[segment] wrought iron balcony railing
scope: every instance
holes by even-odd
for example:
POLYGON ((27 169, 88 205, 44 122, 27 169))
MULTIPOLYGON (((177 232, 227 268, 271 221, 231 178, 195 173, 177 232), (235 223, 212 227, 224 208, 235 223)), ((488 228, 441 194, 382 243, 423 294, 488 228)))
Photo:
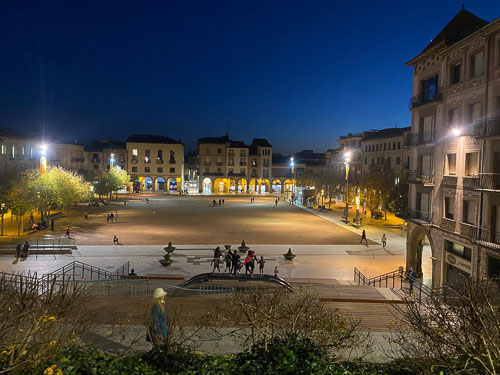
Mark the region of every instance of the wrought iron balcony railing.
POLYGON ((159 158, 157 158, 156 163, 159 164, 163 164, 163 159, 159 158))
POLYGON ((421 220, 425 222, 430 223, 432 222, 432 212, 422 211, 421 210, 409 209, 408 212, 408 216, 410 219, 414 219, 421 220))
POLYGON ((491 230, 487 230, 486 228, 481 228, 476 226, 472 226, 471 229, 470 234, 473 239, 480 241, 482 241, 493 244, 500 244, 500 232, 496 232, 491 230))
POLYGON ((495 117, 478 121, 473 125, 470 131, 470 135, 478 138, 484 138, 494 136, 500 136, 500 115, 495 117))
POLYGON ((434 179, 434 175, 429 173, 424 173, 413 170, 409 170, 408 173, 408 182, 410 183, 421 184, 427 186, 433 186, 435 182, 434 179))
POLYGON ((411 97, 410 100, 409 104, 409 108, 412 109, 425 104, 437 101, 441 101, 443 98, 443 88, 437 88, 433 94, 429 93, 423 94, 425 93, 420 93, 419 95, 411 97))
POLYGON ((500 173, 481 173, 476 176, 474 183, 474 189, 478 190, 495 191, 500 191, 500 173))
POLYGON ((425 132, 413 133, 406 133, 404 137, 403 144, 405 146, 416 146, 435 143, 435 137, 436 139, 435 132, 433 131, 423 131, 425 132))

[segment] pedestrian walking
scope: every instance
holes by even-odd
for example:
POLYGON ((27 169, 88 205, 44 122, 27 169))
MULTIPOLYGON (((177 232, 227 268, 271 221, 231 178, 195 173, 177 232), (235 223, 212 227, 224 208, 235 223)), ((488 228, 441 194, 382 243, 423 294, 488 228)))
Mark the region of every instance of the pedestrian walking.
POLYGON ((276 208, 278 204, 278 200, 276 197, 275 202, 275 206, 276 208))
POLYGON ((410 269, 408 273, 407 280, 408 280, 410 285, 409 290, 409 294, 412 295, 414 281, 416 280, 417 276, 417 274, 413 267, 410 267, 410 269))
POLYGON ((251 264, 253 260, 253 254, 252 250, 249 250, 246 257, 245 256, 244 264, 245 268, 245 272, 246 276, 250 271, 250 274, 252 274, 252 271, 251 264))
POLYGON ((66 230, 65 237, 69 239, 70 237, 71 239, 70 234, 70 226, 67 226, 66 230))
POLYGON ((262 255, 260 258, 260 260, 258 260, 259 266, 259 273, 262 274, 264 273, 264 267, 265 261, 262 255))
POLYGON ((362 243, 364 240, 367 246, 368 244, 365 230, 363 229, 361 237, 361 239, 360 243, 362 243))
POLYGON ((222 204, 223 206, 225 202, 223 198, 222 200, 222 204))
POLYGON ((217 206, 217 203, 215 199, 213 199, 213 206, 217 206))
POLYGON ((225 268, 224 272, 228 272, 231 273, 232 267, 232 261, 233 255, 231 250, 229 250, 227 254, 226 254, 224 258, 225 264, 225 268))
POLYGON ((149 203, 149 199, 147 197, 146 199, 146 203, 149 203))
POLYGON ((215 273, 216 268, 219 274, 220 272, 220 267, 219 269, 220 261, 221 263, 220 257, 218 258, 214 258, 211 263, 211 266, 213 263, 213 268, 212 273, 215 273))
POLYGON ((86 212, 84 212, 84 220, 88 220, 88 213, 86 212))
POLYGON ((216 247, 214 250, 214 259, 216 258, 220 258, 222 254, 221 249, 220 251, 220 247, 216 247))
POLYGON ((26 241, 22 249, 21 254, 21 258, 27 258, 30 245, 28 241, 26 241))
POLYGON ((106 223, 109 224, 109 214, 107 214, 105 215, 106 221, 106 223))
POLYGON ((118 223, 118 213, 119 212, 115 211, 115 223, 118 223))
POLYGON ((54 224, 54 219, 51 219, 51 231, 54 231, 54 226, 55 222, 54 224))
POLYGON ((167 317, 167 310, 165 302, 165 296, 168 294, 161 288, 156 288, 153 294, 153 299, 154 301, 151 312, 151 317, 150 321, 148 325, 148 332, 146 340, 153 343, 152 344, 157 347, 160 347, 166 344, 168 336, 167 317))
POLYGON ((387 248, 386 247, 387 238, 385 234, 386 233, 384 233, 381 239, 382 245, 383 245, 383 249, 387 248))
POLYGON ((279 277, 279 273, 278 266, 275 266, 274 273, 274 277, 279 277))
POLYGON ((218 201, 218 206, 220 207, 222 203, 222 201, 220 198, 218 201))
POLYGON ((127 205, 127 201, 125 199, 124 201, 124 205, 126 206, 127 205))
POLYGON ((114 214, 112 213, 109 214, 109 219, 112 224, 114 221, 114 214))
POLYGON ((23 245, 22 244, 18 244, 16 247, 16 258, 20 258, 22 250, 23 245))

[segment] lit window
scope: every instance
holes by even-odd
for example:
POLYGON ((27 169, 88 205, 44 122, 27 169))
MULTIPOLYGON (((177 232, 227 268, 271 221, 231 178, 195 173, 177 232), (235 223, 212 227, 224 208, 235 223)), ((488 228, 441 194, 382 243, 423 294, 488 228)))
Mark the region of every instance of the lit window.
POLYGON ((471 78, 479 76, 483 74, 484 74, 484 51, 481 51, 471 55, 470 60, 470 76, 471 78))
POLYGON ((455 199, 450 197, 445 197, 445 216, 447 219, 454 220, 454 209, 455 199))
POLYGON ((6 154, 6 148, 5 144, 1 144, 1 154, 4 155, 6 154))

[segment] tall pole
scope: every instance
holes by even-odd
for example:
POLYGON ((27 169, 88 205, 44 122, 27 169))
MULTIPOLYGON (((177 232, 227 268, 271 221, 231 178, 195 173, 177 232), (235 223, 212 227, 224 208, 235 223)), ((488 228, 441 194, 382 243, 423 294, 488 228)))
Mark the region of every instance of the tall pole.
POLYGON ((350 151, 348 151, 344 153, 344 157, 346 169, 346 224, 350 223, 348 218, 349 216, 349 205, 348 207, 349 201, 349 164, 351 159, 351 155, 352 155, 350 151))
POLYGON ((46 144, 42 144, 40 150, 40 172, 41 174, 45 174, 47 169, 47 162, 46 158, 47 146, 46 144))

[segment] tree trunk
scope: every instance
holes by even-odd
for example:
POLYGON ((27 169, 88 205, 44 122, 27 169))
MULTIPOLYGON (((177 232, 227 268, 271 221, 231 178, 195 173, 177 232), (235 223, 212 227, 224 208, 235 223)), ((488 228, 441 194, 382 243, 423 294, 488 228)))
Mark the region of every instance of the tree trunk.
POLYGON ((18 237, 20 236, 21 226, 21 221, 20 216, 23 217, 20 215, 17 216, 18 224, 18 237))
POLYGON ((329 209, 331 209, 331 201, 332 199, 330 195, 329 200, 329 209))
POLYGON ((0 236, 3 236, 4 234, 4 213, 1 214, 0 231, 0 236))

